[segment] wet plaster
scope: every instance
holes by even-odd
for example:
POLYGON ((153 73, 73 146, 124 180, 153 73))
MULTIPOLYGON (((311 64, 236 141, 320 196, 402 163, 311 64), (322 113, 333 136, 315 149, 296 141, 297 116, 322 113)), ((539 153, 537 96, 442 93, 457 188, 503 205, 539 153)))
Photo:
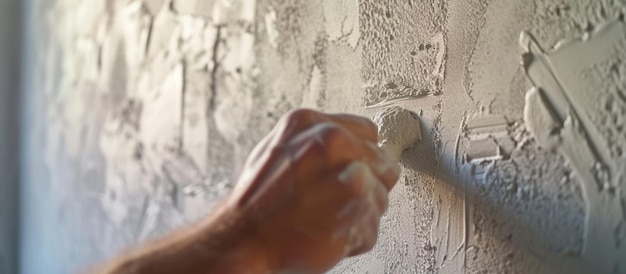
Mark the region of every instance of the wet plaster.
POLYGON ((37 1, 31 12, 36 15, 33 85, 28 91, 28 122, 25 156, 30 171, 25 179, 25 225, 44 228, 25 230, 22 251, 27 273, 67 273, 109 257, 126 248, 201 218, 232 189, 248 153, 286 111, 303 106, 328 112, 346 112, 371 117, 385 107, 398 106, 419 115, 422 140, 401 154, 402 177, 390 194, 390 207, 381 220, 378 242, 371 252, 341 261, 330 273, 522 273, 625 272, 624 192, 626 99, 623 16, 625 8, 619 1, 477 0, 449 1, 233 1, 153 0, 115 1, 59 0, 37 1))
POLYGON ((376 113, 372 120, 378 127, 378 145, 394 159, 397 161, 400 160, 403 151, 411 147, 417 142, 422 140, 421 124, 417 115, 399 107, 389 107, 391 108, 386 108, 376 113))

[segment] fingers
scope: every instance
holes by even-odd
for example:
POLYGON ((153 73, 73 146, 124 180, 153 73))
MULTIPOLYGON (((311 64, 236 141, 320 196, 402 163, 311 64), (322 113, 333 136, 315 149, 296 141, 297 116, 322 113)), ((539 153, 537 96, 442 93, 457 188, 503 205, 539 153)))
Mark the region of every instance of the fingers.
POLYGON ((308 109, 298 109, 289 112, 281 118, 276 127, 274 132, 277 136, 275 142, 283 142, 319 123, 334 123, 346 129, 359 139, 365 140, 376 143, 378 138, 377 129, 376 125, 370 120, 363 117, 347 114, 327 114, 308 109))
POLYGON ((293 160, 297 165, 296 169, 300 178, 313 178, 321 172, 341 166, 345 166, 354 161, 360 161, 366 163, 389 191, 395 184, 399 175, 399 168, 398 163, 389 156, 372 142, 359 140, 349 131, 332 123, 322 123, 311 127, 299 135, 296 136, 289 142, 287 150, 291 151, 293 160))
POLYGON ((337 227, 334 228, 332 237, 338 242, 342 244, 342 252, 344 256, 350 254, 358 254, 371 249, 376 242, 380 218, 387 208, 388 200, 388 193, 386 189, 380 181, 366 164, 361 162, 354 162, 347 166, 343 171, 338 174, 336 179, 328 181, 323 185, 319 186, 319 189, 329 189, 323 194, 332 206, 334 214, 334 219, 337 223, 337 227), (334 189, 330 189, 334 184, 334 189))
POLYGON ((354 247, 346 250, 346 256, 354 256, 362 254, 367 252, 371 250, 376 244, 378 231, 380 222, 380 217, 371 215, 363 219, 360 228, 355 228, 348 239, 348 242, 355 243, 350 245, 354 247))
POLYGON ((376 242, 380 220, 388 206, 388 193, 397 181, 399 173, 399 165, 377 146, 377 128, 369 119, 345 114, 325 114, 310 110, 303 109, 290 112, 282 118, 269 135, 256 147, 246 163, 246 167, 234 192, 234 199, 247 215, 258 219, 259 233, 285 261, 294 262, 304 258, 323 271, 347 255, 356 255, 370 250, 376 242))
POLYGON ((386 189, 365 163, 355 162, 342 169, 333 171, 325 177, 318 180, 318 185, 298 189, 301 198, 292 200, 292 204, 284 210, 294 213, 287 215, 282 215, 279 221, 272 222, 272 228, 268 233, 284 230, 279 228, 288 228, 288 233, 277 234, 272 237, 288 242, 309 247, 301 249, 294 245, 285 256, 295 255, 313 258, 317 265, 332 265, 336 263, 333 258, 338 259, 342 258, 349 254, 353 254, 371 249, 376 241, 379 220, 387 206, 388 197, 386 189), (306 214, 296 214, 299 212, 306 212, 306 214))
POLYGON ((363 144, 363 151, 369 155, 371 155, 367 162, 370 166, 374 172, 380 179, 386 188, 387 191, 390 191, 397 182, 400 174, 400 168, 398 162, 391 157, 384 151, 376 145, 368 142, 363 144))
POLYGON ((376 125, 369 119, 363 117, 347 114, 333 114, 329 115, 329 122, 334 122, 344 127, 354 134, 357 138, 375 143, 379 142, 378 141, 378 130, 376 125))
POLYGON ((395 184, 399 170, 396 162, 389 159, 384 152, 374 145, 377 137, 376 126, 368 119, 352 115, 344 114, 331 115, 304 109, 299 109, 291 112, 284 116, 278 126, 274 128, 272 132, 258 144, 249 157, 244 170, 234 191, 239 198, 239 205, 247 207, 265 204, 273 199, 278 200, 292 192, 294 180, 288 180, 289 176, 296 178, 310 178, 297 180, 299 184, 313 181, 326 171, 345 165, 353 161, 362 161, 368 164, 383 183, 389 190, 395 184), (265 186, 266 181, 279 182, 265 186), (293 156, 284 155, 286 153, 293 156))
POLYGON ((235 187, 231 196, 236 199, 238 205, 256 218, 262 218, 267 214, 271 213, 274 209, 283 203, 286 199, 294 194, 296 177, 293 170, 294 166, 290 158, 282 149, 276 148, 261 156, 267 160, 248 167, 240 176, 238 184, 235 187))
POLYGON ((353 217, 353 222, 345 223, 350 227, 347 230, 345 247, 344 251, 346 255, 356 255, 371 250, 376 242, 380 218, 386 210, 388 206, 388 194, 387 190, 366 164, 359 162, 355 162, 351 164, 338 176, 339 184, 344 184, 352 190, 348 194, 359 198, 360 206, 355 206, 349 203, 345 205, 341 212, 344 215, 339 218, 346 218, 353 217))
POLYGON ((283 143, 287 142, 290 138, 318 122, 317 118, 321 113, 312 110, 304 109, 300 109, 296 110, 293 110, 282 116, 281 118, 274 127, 255 147, 251 152, 246 162, 246 166, 254 165, 256 162, 263 161, 262 156, 268 152, 268 149, 279 146, 283 143))
POLYGON ((342 189, 346 189, 348 197, 357 197, 369 206, 376 209, 376 214, 380 216, 386 211, 388 204, 388 192, 387 190, 379 179, 371 170, 369 166, 362 162, 354 162, 349 165, 337 176, 338 184, 340 184, 342 189))

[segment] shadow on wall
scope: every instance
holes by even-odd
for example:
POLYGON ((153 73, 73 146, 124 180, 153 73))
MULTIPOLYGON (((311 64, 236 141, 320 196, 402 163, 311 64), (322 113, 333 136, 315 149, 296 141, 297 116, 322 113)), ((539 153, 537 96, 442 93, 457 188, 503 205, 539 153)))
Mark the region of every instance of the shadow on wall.
MULTIPOLYGON (((592 266, 585 265, 581 259, 584 218, 584 203, 581 198, 579 183, 564 163, 564 159, 553 153, 541 150, 526 131, 523 124, 510 123, 506 126, 510 132, 520 132, 515 138, 518 145, 516 149, 504 158, 497 159, 473 161, 460 152, 461 156, 453 155, 434 155, 435 140, 431 134, 424 134, 424 140, 405 153, 403 159, 406 167, 435 178, 438 184, 445 183, 454 188, 460 197, 465 197, 464 230, 466 234, 463 246, 465 253, 465 267, 469 269, 491 271, 500 270, 504 271, 508 268, 523 267, 517 271, 531 271, 535 273, 593 273, 592 266), (538 165, 532 158, 544 158, 550 165, 538 165), (562 178, 549 174, 566 174, 567 182, 562 178), (546 168, 563 172, 544 172, 546 168), (565 196, 561 197, 562 193, 572 193, 570 197, 565 196), (433 157, 440 160, 432 163, 433 157), (502 247, 498 247, 501 242, 505 243, 502 247), (498 265, 506 265, 501 269, 498 265), (495 248, 487 250, 490 246, 495 248)), ((464 150, 469 139, 461 131, 460 150, 464 150)))
MULTIPOLYGON (((501 116, 479 116, 465 119, 459 129, 456 153, 446 153, 439 149, 442 145, 437 143, 436 137, 423 129, 424 139, 403 155, 403 163, 408 168, 435 178, 435 184, 447 184, 463 202, 453 206, 464 207, 461 221, 452 222, 465 226, 455 230, 464 232, 462 247, 465 253, 464 264, 466 269, 490 271, 546 273, 583 273, 591 267, 583 265, 580 255, 583 247, 584 205, 578 180, 566 165, 565 160, 556 154, 540 149, 521 121, 509 122, 501 116), (475 151, 476 143, 481 134, 489 137, 508 136, 511 148, 498 154, 498 145, 482 147, 491 148, 493 152, 475 151), (535 159, 542 159, 541 164, 535 159)), ((447 257, 436 256, 437 265, 445 265, 445 261, 451 259, 448 252, 447 257)), ((431 244, 440 249, 444 247, 434 238, 431 244)), ((432 235, 450 233, 443 231, 433 231, 432 235)), ((435 225, 433 229, 439 230, 447 228, 435 225)), ((504 140, 498 139, 502 145, 504 140)))
POLYGON ((483 114, 464 118, 459 129, 454 152, 449 154, 427 155, 426 147, 440 147, 439 140, 428 140, 428 146, 420 145, 410 154, 430 157, 405 158, 409 166, 417 171, 429 174, 455 188, 465 200, 465 261, 468 269, 477 270, 485 267, 472 265, 473 254, 488 252, 504 254, 504 264, 528 266, 524 271, 545 272, 619 273, 624 270, 624 221, 626 214, 623 173, 624 165, 623 148, 626 140, 615 136, 623 136, 625 112, 623 46, 625 42, 623 14, 616 19, 589 29, 579 38, 559 42, 547 52, 543 51, 531 34, 522 31, 519 43, 524 52, 521 56, 524 71, 533 88, 526 93, 524 120, 508 121, 503 115, 483 114), (487 238, 495 238, 494 243, 503 242, 505 246, 489 245, 487 238), (434 164, 428 159, 439 159, 434 164))

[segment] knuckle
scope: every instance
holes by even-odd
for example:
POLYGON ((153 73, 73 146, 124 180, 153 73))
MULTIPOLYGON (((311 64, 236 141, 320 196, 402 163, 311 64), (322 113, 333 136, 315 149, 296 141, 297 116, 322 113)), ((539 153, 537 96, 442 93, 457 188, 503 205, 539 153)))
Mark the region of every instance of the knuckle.
POLYGON ((335 114, 330 116, 341 118, 340 119, 348 121, 351 121, 351 124, 359 125, 362 127, 372 129, 377 129, 377 127, 375 123, 370 119, 362 116, 350 114, 345 114, 341 113, 343 114, 335 114))
POLYGON ((376 136, 378 135, 378 126, 371 120, 367 118, 358 116, 354 119, 359 123, 357 123, 363 132, 364 132, 369 135, 376 136))
POLYGON ((370 132, 374 134, 377 134, 378 132, 378 128, 376 124, 371 120, 366 118, 358 118, 362 120, 362 123, 364 127, 365 128, 370 132))
POLYGON ((298 121, 296 122, 303 121, 301 122, 310 121, 316 114, 317 116, 317 112, 313 110, 309 109, 296 109, 290 111, 284 115, 284 119, 288 121, 298 121))
POLYGON ((338 137, 343 137, 347 132, 337 124, 330 122, 324 122, 319 125, 320 129, 320 132, 325 140, 328 139, 332 139, 338 137))
POLYGON ((294 157, 299 159, 304 157, 314 159, 316 165, 324 166, 328 168, 332 168, 339 163, 334 160, 345 157, 337 157, 346 151, 337 149, 337 143, 347 143, 344 140, 345 130, 330 122, 326 122, 318 124, 290 140, 288 143, 294 157))
POLYGON ((318 113, 315 111, 308 109, 296 109, 290 111, 283 115, 276 125, 274 129, 275 134, 277 140, 282 140, 291 136, 299 131, 304 128, 313 121, 318 113))
POLYGON ((338 125, 330 122, 326 122, 320 125, 320 135, 321 139, 327 147, 328 152, 338 152, 345 151, 346 146, 350 145, 351 139, 350 132, 338 125))

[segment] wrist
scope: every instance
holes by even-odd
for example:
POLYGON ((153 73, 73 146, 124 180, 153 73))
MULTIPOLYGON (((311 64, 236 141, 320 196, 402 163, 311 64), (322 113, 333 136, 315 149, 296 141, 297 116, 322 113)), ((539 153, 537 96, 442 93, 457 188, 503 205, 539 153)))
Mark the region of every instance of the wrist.
POLYGON ((269 273, 271 270, 267 247, 258 232, 257 227, 253 219, 248 217, 235 207, 226 204, 218 210, 206 221, 201 233, 205 241, 203 244, 207 249, 214 250, 221 250, 221 254, 213 258, 213 272, 218 273, 269 273))

